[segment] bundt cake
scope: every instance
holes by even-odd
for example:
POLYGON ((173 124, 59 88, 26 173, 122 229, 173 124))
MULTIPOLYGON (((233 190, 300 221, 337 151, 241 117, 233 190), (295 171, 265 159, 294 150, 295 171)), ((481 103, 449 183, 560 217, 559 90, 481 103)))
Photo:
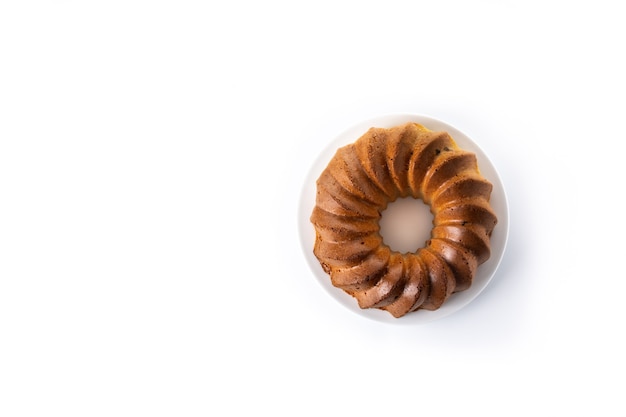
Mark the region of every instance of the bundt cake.
POLYGON ((470 287, 478 266, 490 258, 490 236, 498 220, 489 202, 493 185, 479 173, 475 154, 459 148, 447 132, 432 132, 418 123, 408 123, 391 128, 371 128, 355 142, 339 149, 317 180, 316 204, 310 218, 316 230, 314 253, 333 284, 355 298, 360 308, 376 308, 385 310, 397 318, 420 309, 436 310, 454 293, 470 287), (390 202, 406 197, 422 199, 429 206, 433 216, 431 238, 417 252, 401 253, 394 251, 384 243, 379 231, 380 216, 390 202))

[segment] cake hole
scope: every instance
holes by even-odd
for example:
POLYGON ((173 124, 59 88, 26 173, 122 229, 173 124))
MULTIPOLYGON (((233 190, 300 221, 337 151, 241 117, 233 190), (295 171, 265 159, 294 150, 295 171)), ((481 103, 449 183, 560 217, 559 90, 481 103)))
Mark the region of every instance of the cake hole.
POLYGON ((428 205, 425 204, 422 199, 408 198, 401 198, 389 204, 387 208, 382 212, 382 217, 379 222, 381 235, 385 244, 389 246, 391 250, 403 253, 416 252, 419 248, 424 247, 426 242, 430 237, 431 232, 433 225, 433 216, 428 205))

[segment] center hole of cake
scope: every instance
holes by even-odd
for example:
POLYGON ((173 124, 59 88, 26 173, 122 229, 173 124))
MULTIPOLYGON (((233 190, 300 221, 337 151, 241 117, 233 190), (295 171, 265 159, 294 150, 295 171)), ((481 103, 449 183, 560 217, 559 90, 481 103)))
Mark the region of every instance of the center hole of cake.
POLYGON ((389 246, 392 250, 402 253, 415 252, 420 248, 425 246, 426 241, 430 238, 431 231, 433 226, 433 216, 428 205, 425 204, 421 199, 409 198, 400 198, 389 204, 386 209, 382 212, 382 217, 379 222, 381 235, 385 244, 389 246))

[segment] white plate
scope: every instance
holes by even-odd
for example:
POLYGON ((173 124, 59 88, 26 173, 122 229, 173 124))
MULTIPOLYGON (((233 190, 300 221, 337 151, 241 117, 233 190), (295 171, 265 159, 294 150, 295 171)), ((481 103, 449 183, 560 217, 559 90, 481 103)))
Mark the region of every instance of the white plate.
POLYGON ((424 323, 450 315, 468 304, 482 292, 494 276, 504 254, 509 230, 509 221, 508 206, 504 188, 497 171, 494 166, 477 144, 457 129, 441 121, 421 115, 408 115, 404 114, 383 116, 365 121, 350 128, 339 135, 324 149, 315 161, 308 174, 302 191, 298 216, 301 245, 307 261, 314 275, 325 290, 339 302, 351 311, 373 320, 392 323, 424 323), (313 253, 315 234, 314 228, 309 219, 315 204, 316 181, 338 148, 353 142, 371 127, 388 128, 409 122, 416 122, 433 131, 446 131, 451 135, 460 148, 474 152, 477 157, 481 174, 494 184, 490 202, 499 219, 491 238, 491 255, 488 261, 479 267, 473 282, 469 289, 452 295, 439 309, 434 311, 418 310, 398 319, 393 317, 388 312, 376 309, 361 309, 354 298, 332 285, 329 277, 323 270, 313 253))

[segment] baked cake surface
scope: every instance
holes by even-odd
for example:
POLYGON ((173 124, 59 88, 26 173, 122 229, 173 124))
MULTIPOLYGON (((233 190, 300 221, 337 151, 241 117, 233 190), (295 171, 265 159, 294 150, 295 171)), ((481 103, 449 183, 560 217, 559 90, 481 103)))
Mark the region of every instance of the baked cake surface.
POLYGON ((417 123, 407 123, 389 129, 372 127, 354 143, 339 148, 317 180, 316 204, 310 218, 316 230, 314 254, 334 285, 354 297, 361 308, 380 308, 398 317, 420 309, 437 310, 453 293, 469 288, 479 265, 490 257, 490 236, 498 220, 489 203, 492 186, 479 172, 475 154, 461 149, 446 132, 434 132, 417 123), (397 198, 420 198, 429 205, 433 216, 431 238, 417 252, 401 253, 392 250, 384 243, 380 233, 379 219, 386 206, 397 198))

